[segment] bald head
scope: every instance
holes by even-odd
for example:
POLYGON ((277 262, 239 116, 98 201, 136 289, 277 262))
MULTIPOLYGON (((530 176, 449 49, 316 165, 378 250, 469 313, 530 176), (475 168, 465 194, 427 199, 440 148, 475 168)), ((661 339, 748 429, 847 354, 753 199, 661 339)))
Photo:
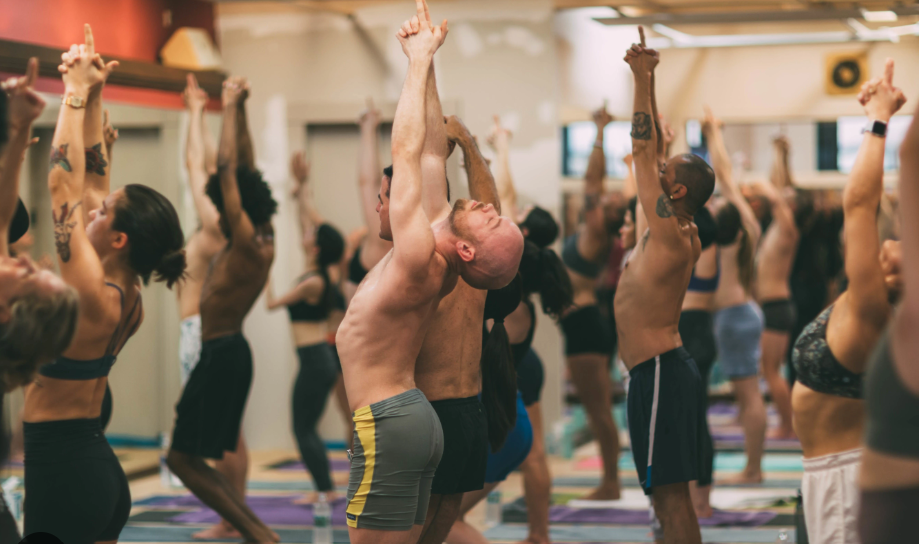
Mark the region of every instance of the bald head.
POLYGON ((508 285, 516 275, 523 252, 524 238, 519 228, 512 220, 498 215, 493 205, 461 199, 456 202, 449 218, 450 230, 455 238, 454 245, 461 262, 460 274, 469 285, 481 289, 497 289, 508 285))

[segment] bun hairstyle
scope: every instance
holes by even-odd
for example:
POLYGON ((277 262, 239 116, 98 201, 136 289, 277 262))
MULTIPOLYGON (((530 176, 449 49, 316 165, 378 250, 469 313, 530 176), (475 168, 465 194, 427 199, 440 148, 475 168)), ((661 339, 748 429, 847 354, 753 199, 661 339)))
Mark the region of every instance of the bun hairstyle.
POLYGON ((518 307, 522 300, 523 292, 519 274, 509 285, 501 289, 489 290, 486 300, 484 315, 484 320, 493 319, 494 325, 490 333, 485 333, 484 344, 481 362, 482 384, 482 401, 485 408, 489 440, 492 452, 497 452, 503 445, 509 433, 516 423, 516 407, 517 385, 515 362, 508 335, 504 325, 504 319, 518 307))
POLYGON ((345 248, 345 240, 341 233, 327 222, 317 227, 316 236, 316 245, 319 250, 317 263, 319 267, 320 274, 324 281, 325 285, 321 301, 321 307, 327 311, 331 309, 334 303, 335 290, 328 271, 329 267, 341 261, 345 248))
POLYGON ((732 203, 728 202, 720 209, 715 217, 716 229, 715 242, 720 246, 726 246, 737 242, 738 234, 741 234, 737 257, 740 282, 748 294, 752 292, 755 269, 754 265, 755 249, 750 235, 743 225, 739 210, 732 203))
POLYGON ((176 211, 168 199, 154 189, 138 184, 132 184, 124 187, 125 196, 116 205, 112 228, 127 235, 128 239, 130 267, 142 278, 145 285, 149 284, 150 277, 155 274, 155 282, 166 282, 168 289, 185 276, 186 263, 184 247, 184 237, 176 211))
POLYGON ((546 248, 541 248, 528 239, 525 243, 519 269, 524 297, 538 292, 543 311, 558 321, 565 310, 573 304, 573 288, 568 274, 561 260, 553 250, 546 248))
POLYGON ((555 242, 559 235, 559 225, 548 211, 535 205, 520 225, 520 229, 527 229, 526 239, 531 241, 540 248, 546 248, 555 242))
POLYGON ((56 290, 34 291, 13 299, 9 304, 10 320, 0 325, 0 387, 7 392, 31 381, 38 368, 58 357, 68 348, 76 331, 79 309, 79 298, 74 287, 66 286, 56 290))

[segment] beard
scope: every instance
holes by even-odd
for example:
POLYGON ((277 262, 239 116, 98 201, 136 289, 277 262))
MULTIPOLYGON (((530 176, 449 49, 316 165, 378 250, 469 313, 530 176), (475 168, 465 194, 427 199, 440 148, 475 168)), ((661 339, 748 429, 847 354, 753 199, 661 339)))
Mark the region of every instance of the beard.
POLYGON ((465 199, 457 199, 448 217, 448 222, 452 233, 457 237, 463 239, 468 238, 468 231, 459 224, 457 220, 459 216, 461 216, 464 211, 465 206, 469 201, 465 199))

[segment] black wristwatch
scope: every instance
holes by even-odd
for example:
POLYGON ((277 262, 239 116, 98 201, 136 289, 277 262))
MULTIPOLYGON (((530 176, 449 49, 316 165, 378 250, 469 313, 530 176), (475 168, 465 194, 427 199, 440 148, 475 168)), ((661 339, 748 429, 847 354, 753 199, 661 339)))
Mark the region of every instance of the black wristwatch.
POLYGON ((876 120, 869 120, 866 126, 862 129, 862 133, 870 133, 878 137, 885 138, 887 131, 887 123, 882 121, 876 120))

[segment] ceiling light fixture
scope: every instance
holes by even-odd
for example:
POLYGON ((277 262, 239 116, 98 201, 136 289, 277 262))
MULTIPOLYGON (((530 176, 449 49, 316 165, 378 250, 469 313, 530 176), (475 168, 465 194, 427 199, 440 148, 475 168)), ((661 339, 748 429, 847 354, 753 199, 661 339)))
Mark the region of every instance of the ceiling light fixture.
POLYGON ((864 8, 861 8, 861 12, 863 17, 866 21, 874 23, 885 22, 894 22, 898 20, 897 14, 893 11, 886 10, 880 11, 870 11, 864 8))

